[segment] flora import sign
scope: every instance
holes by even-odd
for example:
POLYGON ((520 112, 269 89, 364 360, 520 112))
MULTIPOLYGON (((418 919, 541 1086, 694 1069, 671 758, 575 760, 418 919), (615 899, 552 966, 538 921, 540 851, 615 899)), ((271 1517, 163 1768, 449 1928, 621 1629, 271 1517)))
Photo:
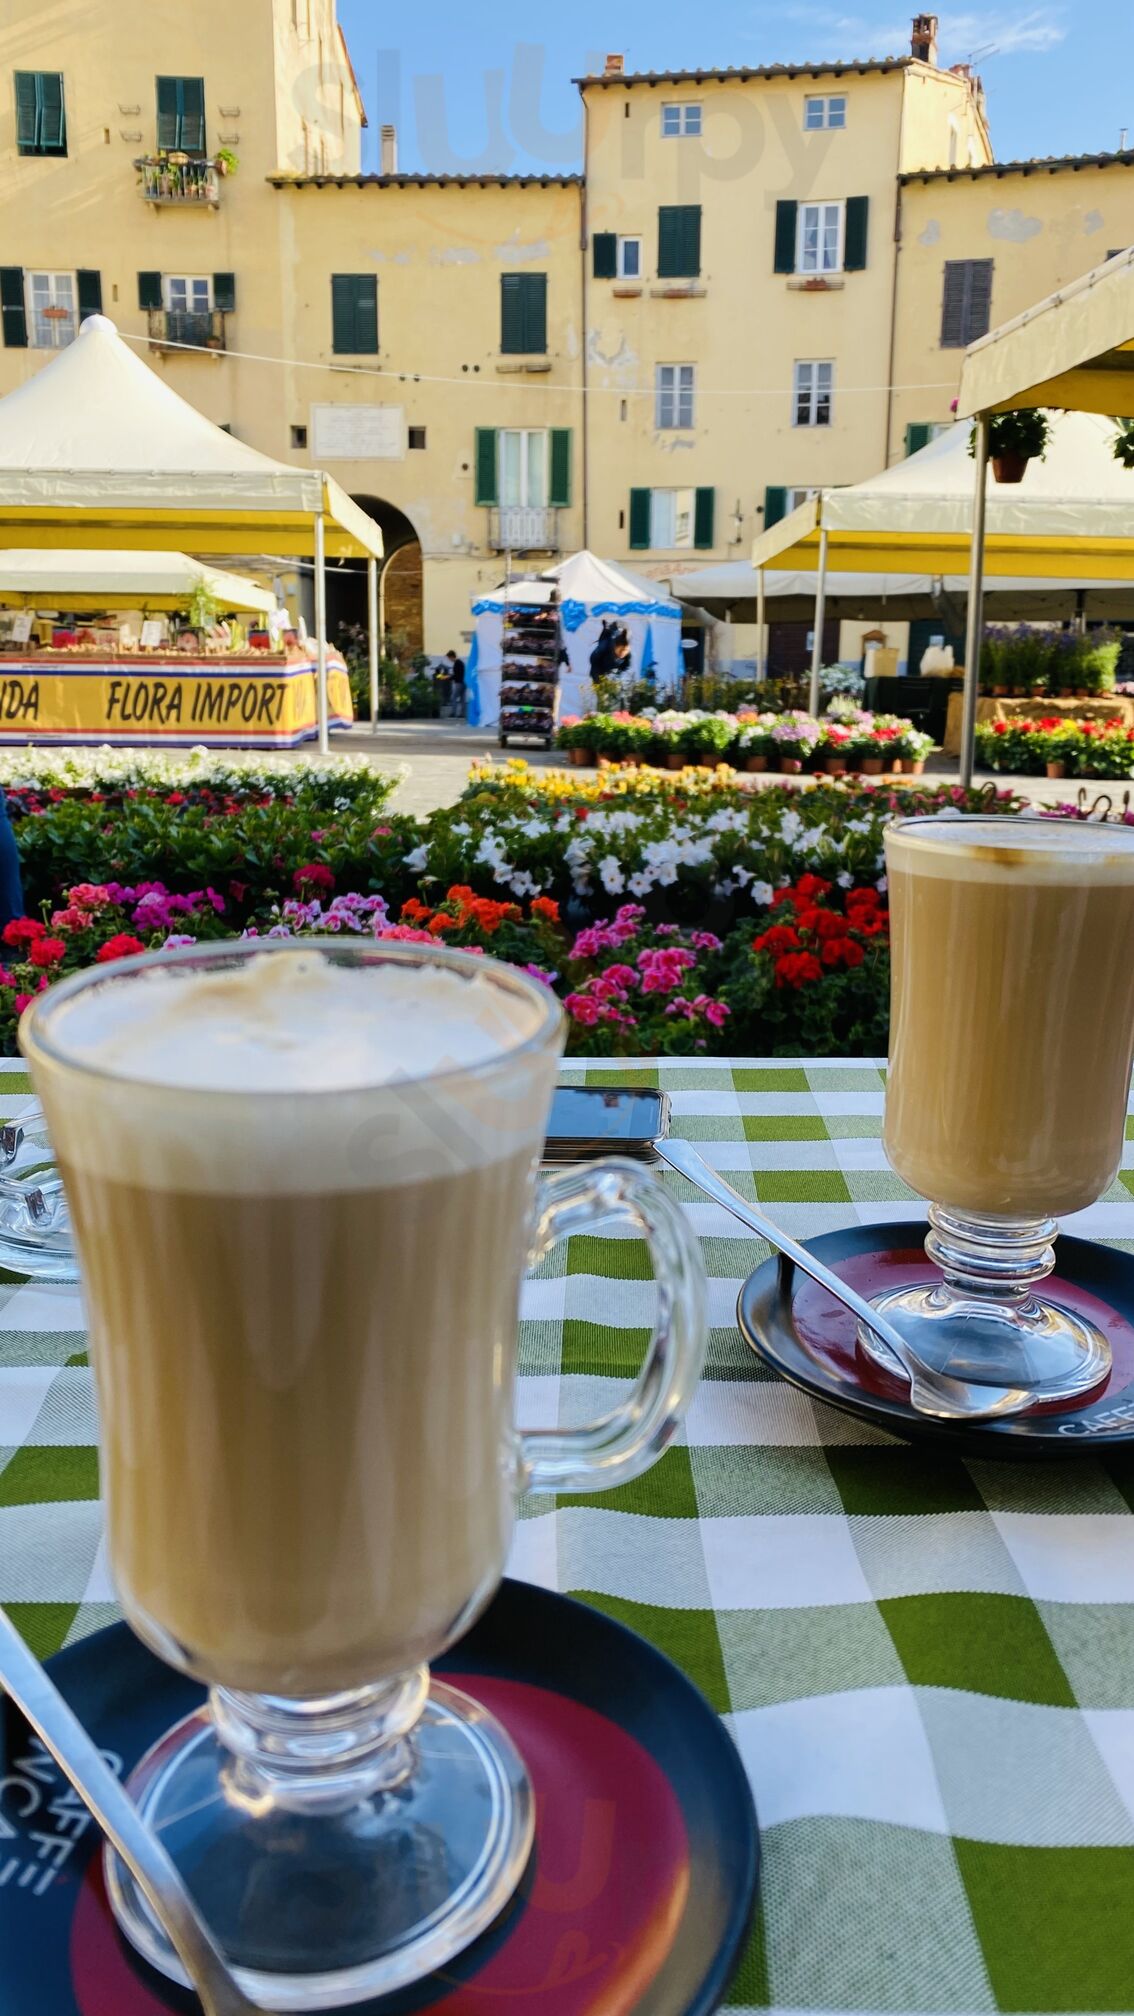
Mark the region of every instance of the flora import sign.
MULTIPOLYGON (((318 732, 315 664, 204 659, 106 660, 38 652, 23 660, 0 660, 0 743, 48 743, 272 748, 294 746, 318 732)), ((341 659, 331 658, 328 667, 328 709, 332 725, 348 726, 353 717, 348 675, 341 659)))

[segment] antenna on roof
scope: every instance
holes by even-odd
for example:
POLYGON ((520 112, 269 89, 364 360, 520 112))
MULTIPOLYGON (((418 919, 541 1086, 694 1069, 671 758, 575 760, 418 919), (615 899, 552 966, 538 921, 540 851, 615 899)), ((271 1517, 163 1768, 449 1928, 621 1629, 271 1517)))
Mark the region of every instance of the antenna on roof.
POLYGON ((983 58, 999 53, 999 45, 990 42, 969 53, 967 60, 970 65, 983 58))

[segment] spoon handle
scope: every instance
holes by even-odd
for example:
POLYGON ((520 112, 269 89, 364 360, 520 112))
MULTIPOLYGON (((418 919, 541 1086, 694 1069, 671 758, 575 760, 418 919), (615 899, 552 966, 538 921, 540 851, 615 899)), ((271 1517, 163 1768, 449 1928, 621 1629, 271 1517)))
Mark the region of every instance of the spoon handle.
POLYGON ((144 1823, 133 1802, 34 1654, 29 1650, 4 1610, 0 1607, 0 1684, 16 1703, 140 1885, 161 1924, 167 1932, 201 2000, 205 2016, 259 2016, 255 2006, 241 1991, 196 1909, 182 1879, 160 1842, 144 1823))
POLYGON ((908 1345, 888 1319, 802 1245, 792 1239, 714 1171, 688 1142, 669 1136, 654 1143, 659 1156, 768 1243, 838 1299, 885 1343, 908 1371, 911 1356, 908 1345))

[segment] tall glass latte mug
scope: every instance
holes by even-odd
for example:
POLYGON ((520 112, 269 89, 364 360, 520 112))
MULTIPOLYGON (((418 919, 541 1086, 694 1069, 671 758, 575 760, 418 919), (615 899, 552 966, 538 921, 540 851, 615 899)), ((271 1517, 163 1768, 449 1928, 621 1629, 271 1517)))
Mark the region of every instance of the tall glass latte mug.
MULTIPOLYGON (((886 833, 886 855, 892 934, 892 1015, 883 1143, 894 1170, 931 1203, 926 1251, 940 1272, 930 1280, 884 1294, 877 1302, 925 1361, 968 1382, 1030 1390, 1038 1403, 1073 1401, 1100 1386, 1110 1367, 1109 1345, 1095 1324, 1038 1289, 1055 1265, 1056 1218, 1092 1205, 1112 1181, 1120 1164, 1134 1044, 1134 829, 1097 823, 977 816, 902 820, 886 833)), ((899 1369, 875 1334, 862 1327, 859 1346, 891 1370, 899 1369)))
MULTIPOLYGON (((535 1180, 563 1034, 560 1007, 544 986, 490 960, 410 943, 237 944, 133 959, 67 980, 34 1002, 20 1030, 70 1198, 91 1333, 112 1569, 128 1621, 163 1660, 209 1684, 208 1707, 167 1732, 130 1781, 251 1996, 274 2009, 325 2009, 399 1987, 443 1963, 492 1922, 520 1880, 533 1840, 533 1800, 523 1762, 503 1728, 469 1697, 429 1679, 428 1662, 456 1640, 490 1600, 503 1572, 519 1495, 613 1487, 647 1470, 674 1434, 699 1374, 704 1344, 704 1281, 698 1248, 679 1209, 645 1170, 618 1161, 535 1180), (606 1218, 645 1234, 653 1250, 660 1313, 639 1381, 623 1405, 585 1429, 516 1429, 512 1417, 521 1275, 556 1240, 606 1218)), ((130 1875, 111 1857, 110 1892, 119 1923, 145 1956, 175 1979, 179 1965, 130 1875)))

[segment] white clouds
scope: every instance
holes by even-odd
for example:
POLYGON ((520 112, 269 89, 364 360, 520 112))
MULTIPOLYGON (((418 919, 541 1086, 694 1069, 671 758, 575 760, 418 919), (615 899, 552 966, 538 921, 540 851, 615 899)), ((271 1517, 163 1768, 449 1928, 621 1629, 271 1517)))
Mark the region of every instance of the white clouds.
MULTIPOLYGON (((1050 52, 1064 41, 1067 31, 1061 7, 1041 6, 1017 10, 995 6, 949 16, 941 24, 940 52, 943 63, 965 60, 978 49, 1001 54, 1050 52)), ((903 53, 909 46, 909 14, 894 17, 848 13, 832 8, 815 7, 790 0, 779 9, 781 18, 808 24, 815 32, 817 46, 811 53, 843 58, 903 53)))

